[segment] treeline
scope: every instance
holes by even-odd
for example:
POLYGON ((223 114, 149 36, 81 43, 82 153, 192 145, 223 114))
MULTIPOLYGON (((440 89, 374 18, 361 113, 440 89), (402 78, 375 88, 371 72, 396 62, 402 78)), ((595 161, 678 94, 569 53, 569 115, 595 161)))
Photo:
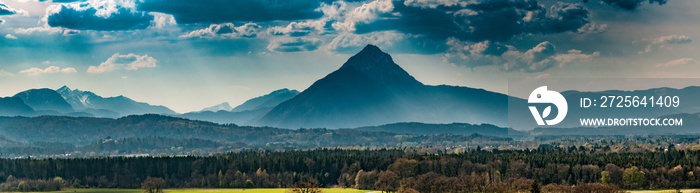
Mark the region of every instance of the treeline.
POLYGON ((241 188, 252 185, 258 188, 286 188, 299 181, 316 181, 323 187, 339 186, 390 191, 403 191, 416 190, 420 192, 491 191, 528 190, 535 180, 545 189, 569 189, 573 186, 602 189, 614 192, 620 188, 631 189, 668 188, 700 188, 700 151, 675 150, 637 153, 597 153, 582 147, 566 148, 542 148, 534 150, 471 150, 458 154, 420 154, 408 149, 349 150, 333 149, 276 152, 264 151, 251 151, 202 157, 112 157, 77 159, 0 159, 0 182, 4 182, 9 176, 19 179, 46 180, 61 177, 77 187, 128 188, 138 188, 147 177, 157 177, 165 179, 166 187, 241 188))
POLYGON ((10 175, 6 180, 6 181, 0 184, 0 192, 36 192, 40 191, 42 192, 53 191, 57 191, 63 188, 68 186, 67 182, 60 177, 56 177, 52 179, 48 180, 43 180, 21 179, 17 179, 10 175))

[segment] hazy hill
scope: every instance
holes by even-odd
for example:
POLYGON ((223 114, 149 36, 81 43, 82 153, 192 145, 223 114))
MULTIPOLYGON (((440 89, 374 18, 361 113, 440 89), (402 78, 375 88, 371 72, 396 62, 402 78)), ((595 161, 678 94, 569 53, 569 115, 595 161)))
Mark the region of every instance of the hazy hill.
POLYGON ((23 100, 17 97, 0 97, 0 116, 31 116, 35 114, 35 112, 31 107, 26 104, 25 104, 23 100))
POLYGON ((117 119, 103 118, 52 116, 43 116, 31 118, 0 118, 0 134, 17 142, 29 144, 40 142, 69 143, 77 146, 89 144, 107 139, 158 137, 177 139, 189 139, 193 138, 231 143, 243 143, 248 145, 265 146, 273 145, 277 147, 302 148, 347 146, 364 146, 387 147, 403 143, 421 144, 428 145, 438 142, 450 141, 454 142, 475 141, 498 141, 511 140, 508 138, 494 137, 479 135, 457 135, 441 134, 431 135, 399 134, 404 137, 397 138, 395 133, 366 131, 351 129, 328 130, 324 129, 310 129, 292 130, 267 127, 259 127, 239 126, 231 124, 223 125, 207 122, 150 114, 148 115, 132 115, 117 119))
POLYGON ((223 124, 231 123, 239 125, 252 125, 253 121, 258 119, 264 115, 272 109, 268 107, 254 110, 249 110, 237 112, 227 111, 222 110, 214 112, 210 111, 193 112, 177 115, 179 117, 196 120, 208 121, 216 123, 223 124))
POLYGON ((219 104, 209 107, 207 107, 201 110, 202 111, 208 111, 215 112, 223 110, 224 111, 231 111, 233 109, 228 102, 224 102, 220 104, 219 104))
POLYGON ((45 114, 62 114, 71 113, 75 111, 73 108, 60 94, 53 90, 46 88, 40 89, 32 89, 21 92, 13 96, 14 97, 22 99, 22 101, 36 111, 45 111, 44 115, 45 114))
POLYGON ((272 92, 266 95, 258 97, 248 100, 242 104, 229 111, 235 112, 248 111, 261 109, 266 108, 271 108, 276 106, 283 102, 292 98, 299 94, 299 91, 295 90, 291 90, 284 88, 285 89, 280 89, 272 92))
POLYGON ((179 115, 177 117, 207 121, 224 124, 228 123, 232 123, 240 125, 251 125, 253 124, 267 113, 274 107, 285 101, 290 99, 300 93, 295 90, 290 90, 285 88, 271 92, 271 93, 248 100, 242 104, 230 110, 218 106, 211 107, 199 112, 192 112, 179 115), (221 110, 214 110, 219 109, 221 110))
POLYGON ((377 126, 360 127, 355 129, 366 131, 377 131, 397 133, 420 134, 422 135, 427 134, 446 134, 465 135, 478 134, 492 136, 496 136, 509 137, 527 135, 527 133, 510 129, 487 124, 482 124, 478 125, 462 123, 440 124, 430 124, 414 122, 410 122, 408 123, 396 123, 377 126))

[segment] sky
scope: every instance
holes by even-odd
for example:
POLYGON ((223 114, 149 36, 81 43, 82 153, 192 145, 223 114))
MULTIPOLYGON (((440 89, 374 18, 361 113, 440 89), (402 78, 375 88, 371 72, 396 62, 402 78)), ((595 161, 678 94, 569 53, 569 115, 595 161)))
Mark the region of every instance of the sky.
POLYGON ((700 0, 569 0, 565 1, 535 0, 415 0, 395 1, 385 0, 345 1, 323 0, 262 0, 246 1, 212 0, 202 1, 180 0, 0 0, 0 96, 10 96, 31 88, 58 88, 65 85, 73 89, 88 90, 105 97, 123 95, 138 101, 167 106, 180 114, 225 102, 235 106, 249 99, 282 88, 304 90, 314 82, 340 67, 348 58, 368 44, 375 44, 393 57, 395 62, 423 83, 433 85, 447 84, 480 88, 502 93, 508 93, 508 81, 514 79, 565 78, 700 78, 698 35, 700 31, 700 0))

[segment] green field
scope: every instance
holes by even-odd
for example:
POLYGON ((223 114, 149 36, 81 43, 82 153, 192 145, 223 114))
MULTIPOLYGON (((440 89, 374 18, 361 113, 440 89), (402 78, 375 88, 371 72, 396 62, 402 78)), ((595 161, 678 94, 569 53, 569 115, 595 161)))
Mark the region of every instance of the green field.
MULTIPOLYGON (((167 189, 163 191, 166 193, 284 193, 287 189, 223 189, 167 189)), ((51 192, 49 193, 140 193, 143 191, 140 189, 70 189, 66 190, 51 192)), ((345 189, 321 189, 325 193, 362 193, 373 192, 375 191, 369 190, 345 189)))
MULTIPOLYGON (((627 192, 634 193, 666 193, 675 192, 675 190, 670 190, 670 189, 668 190, 637 190, 629 191, 627 192)), ((686 193, 690 193, 694 191, 699 189, 681 189, 681 192, 686 193)))

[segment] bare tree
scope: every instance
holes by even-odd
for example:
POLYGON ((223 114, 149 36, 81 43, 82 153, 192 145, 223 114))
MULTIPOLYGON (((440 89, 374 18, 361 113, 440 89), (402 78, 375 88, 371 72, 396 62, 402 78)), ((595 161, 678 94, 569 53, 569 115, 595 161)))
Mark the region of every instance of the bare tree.
POLYGON ((308 181, 301 181, 296 183, 292 185, 291 189, 289 191, 292 193, 319 193, 323 192, 318 188, 318 182, 317 182, 314 180, 310 180, 308 181))

